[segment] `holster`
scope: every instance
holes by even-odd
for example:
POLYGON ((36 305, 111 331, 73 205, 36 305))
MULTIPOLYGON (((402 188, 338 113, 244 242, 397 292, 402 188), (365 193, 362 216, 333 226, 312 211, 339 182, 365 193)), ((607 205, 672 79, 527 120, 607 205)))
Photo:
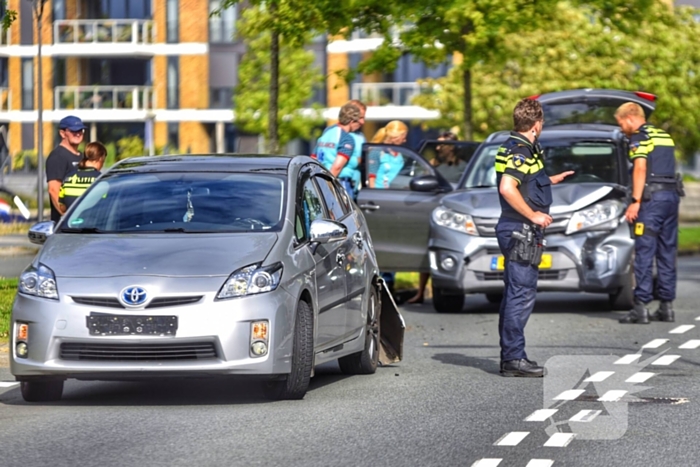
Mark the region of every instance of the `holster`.
POLYGON ((545 244, 545 240, 540 241, 533 228, 526 224, 520 232, 514 231, 511 238, 515 239, 515 244, 509 256, 510 261, 522 263, 528 263, 534 266, 539 266, 542 258, 543 251, 545 244))

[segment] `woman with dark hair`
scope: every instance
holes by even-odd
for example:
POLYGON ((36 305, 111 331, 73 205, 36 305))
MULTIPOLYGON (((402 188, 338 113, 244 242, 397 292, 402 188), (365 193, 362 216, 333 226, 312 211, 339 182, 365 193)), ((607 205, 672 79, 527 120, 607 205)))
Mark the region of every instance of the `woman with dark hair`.
POLYGON ((84 154, 78 165, 78 171, 67 177, 62 184, 59 195, 59 203, 60 214, 63 215, 67 210, 88 188, 100 175, 100 171, 104 164, 107 152, 105 146, 99 142, 92 142, 86 145, 84 154))

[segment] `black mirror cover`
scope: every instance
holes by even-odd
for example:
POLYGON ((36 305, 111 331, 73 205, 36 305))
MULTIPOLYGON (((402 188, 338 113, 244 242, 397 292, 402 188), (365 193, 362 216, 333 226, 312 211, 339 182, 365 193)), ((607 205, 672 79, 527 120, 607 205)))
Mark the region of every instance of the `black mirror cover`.
POLYGON ((413 178, 410 182, 410 188, 412 191, 425 192, 434 192, 440 190, 441 186, 439 180, 433 175, 424 175, 413 178))

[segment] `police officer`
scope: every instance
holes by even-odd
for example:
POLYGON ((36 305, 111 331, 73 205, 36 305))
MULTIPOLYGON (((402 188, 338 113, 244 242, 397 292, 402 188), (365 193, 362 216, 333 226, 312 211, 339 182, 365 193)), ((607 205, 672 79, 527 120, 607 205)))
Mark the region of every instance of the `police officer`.
POLYGON ((617 122, 630 141, 629 156, 633 163, 632 176, 632 200, 625 214, 627 222, 634 223, 635 246, 634 272, 636 281, 634 308, 619 322, 646 324, 651 320, 674 322, 672 303, 676 294, 676 258, 680 196, 683 194, 682 183, 676 173, 674 142, 668 133, 646 122, 644 111, 638 104, 629 102, 620 106, 615 113, 617 122), (658 278, 658 293, 661 300, 659 309, 650 317, 646 305, 653 300, 653 262, 655 258, 658 278))
POLYGON ((524 328, 534 307, 537 288, 539 258, 525 254, 536 251, 537 245, 541 258, 543 231, 553 220, 548 213, 552 202, 551 185, 562 181, 574 172, 569 171, 549 177, 545 173, 541 150, 537 141, 544 123, 543 108, 537 100, 523 99, 516 106, 513 113, 514 129, 507 140, 497 151, 495 166, 502 212, 496 227, 498 243, 504 258, 504 274, 505 290, 499 313, 499 329, 501 352, 501 374, 505 376, 528 377, 544 377, 544 369, 528 359, 525 350, 524 328))
POLYGON ((351 197, 355 196, 352 174, 341 176, 341 172, 348 166, 354 163, 355 167, 359 164, 355 150, 357 143, 352 134, 360 129, 364 121, 362 112, 358 106, 349 102, 340 108, 338 123, 328 127, 317 141, 316 147, 311 157, 316 159, 337 178, 338 176, 341 183, 351 197))

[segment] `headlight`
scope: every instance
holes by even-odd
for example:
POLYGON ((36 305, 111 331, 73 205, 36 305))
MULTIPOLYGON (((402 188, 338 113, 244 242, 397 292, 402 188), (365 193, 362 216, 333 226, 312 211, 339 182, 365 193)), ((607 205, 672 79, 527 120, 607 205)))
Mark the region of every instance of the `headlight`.
POLYGON ((24 294, 51 299, 58 300, 58 294, 55 276, 52 270, 40 263, 38 269, 31 265, 21 274, 19 282, 19 291, 24 294))
POLYGON ((277 263, 267 267, 262 267, 258 264, 251 265, 240 269, 232 274, 223 285, 217 296, 217 299, 227 299, 268 292, 276 289, 280 282, 282 274, 283 268, 281 263, 277 263))
POLYGON ((617 228, 620 219, 623 214, 624 205, 620 202, 615 200, 608 200, 594 205, 583 210, 575 212, 570 220, 566 230, 566 235, 583 230, 611 230, 617 228))
POLYGON ((477 229, 471 216, 469 215, 457 212, 439 205, 438 207, 433 210, 432 217, 434 222, 438 225, 474 236, 479 236, 477 229))

